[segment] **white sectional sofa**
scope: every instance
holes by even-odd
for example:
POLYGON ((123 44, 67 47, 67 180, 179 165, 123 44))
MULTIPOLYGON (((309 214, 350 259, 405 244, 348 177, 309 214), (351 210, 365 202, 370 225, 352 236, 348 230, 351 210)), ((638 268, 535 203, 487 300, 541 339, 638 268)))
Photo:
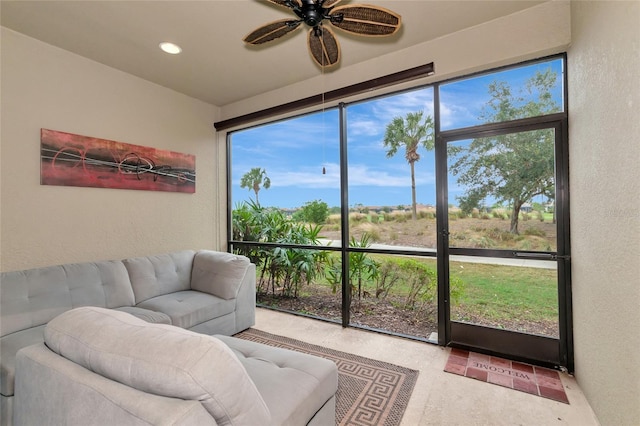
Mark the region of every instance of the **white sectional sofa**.
POLYGON ((207 334, 234 334, 255 324, 255 266, 245 257, 222 252, 186 250, 172 253, 116 260, 59 265, 18 271, 4 272, 0 275, 0 400, 1 424, 6 426, 11 418, 15 375, 15 355, 21 348, 44 341, 43 332, 46 324, 61 313, 80 306, 95 306, 123 311, 153 323, 171 324, 207 334))
POLYGON ((149 323, 126 313, 95 307, 84 307, 68 311, 51 320, 45 328, 43 343, 22 349, 17 353, 14 425, 150 425, 326 425, 335 426, 335 395, 337 388, 337 366, 329 360, 226 336, 210 336, 169 325, 149 323))
POLYGON ((245 257, 222 252, 188 250, 173 253, 118 260, 61 265, 2 273, 0 277, 0 426, 16 424, 114 425, 155 424, 163 425, 206 424, 333 425, 335 421, 335 394, 337 390, 337 368, 332 361, 229 337, 255 324, 255 266, 245 257), (189 372, 202 388, 196 392, 191 382, 175 371, 189 372), (80 345, 61 344, 70 341, 83 341, 94 349, 90 357, 80 345), (193 360, 194 350, 208 360, 204 365, 193 360), (211 409, 210 398, 220 400, 223 408, 211 409), (235 414, 219 414, 237 406, 244 408, 235 414), (248 397, 253 405, 243 405, 248 397))

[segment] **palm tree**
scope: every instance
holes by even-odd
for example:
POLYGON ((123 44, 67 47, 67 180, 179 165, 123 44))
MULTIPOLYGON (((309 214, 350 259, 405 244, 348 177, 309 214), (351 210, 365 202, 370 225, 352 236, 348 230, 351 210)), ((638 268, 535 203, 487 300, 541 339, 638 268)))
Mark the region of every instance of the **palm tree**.
POLYGON ((432 117, 428 115, 423 119, 423 111, 409 113, 404 117, 396 117, 387 125, 384 140, 384 146, 388 149, 386 154, 388 159, 396 154, 400 147, 405 146, 405 157, 410 166, 411 170, 412 206, 412 219, 417 220, 416 203, 416 191, 414 163, 420 159, 420 155, 417 147, 422 146, 428 150, 432 150, 434 147, 433 128, 434 129, 432 117))
POLYGON ((256 196, 256 204, 259 205, 258 194, 261 188, 261 186, 265 189, 270 188, 270 180, 266 173, 265 169, 257 168, 253 168, 243 176, 240 183, 240 187, 249 189, 254 191, 256 196))

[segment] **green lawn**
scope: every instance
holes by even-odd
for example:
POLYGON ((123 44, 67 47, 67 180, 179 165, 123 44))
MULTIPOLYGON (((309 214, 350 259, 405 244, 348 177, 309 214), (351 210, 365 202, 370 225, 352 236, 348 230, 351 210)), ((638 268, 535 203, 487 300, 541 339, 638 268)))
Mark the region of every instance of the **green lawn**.
MULTIPOLYGON (((451 287, 459 290, 452 296, 452 319, 473 322, 507 328, 514 324, 554 324, 558 317, 557 284, 556 270, 462 262, 450 262, 451 287)), ((427 266, 433 271, 431 284, 424 293, 426 298, 436 305, 436 259, 410 258, 427 266)), ((388 297, 404 301, 410 290, 410 280, 406 274, 393 285, 388 297)), ((381 263, 386 260, 397 262, 406 262, 408 257, 373 254, 370 257, 381 263)), ((375 283, 366 281, 362 287, 370 295, 375 294, 375 283)), ((315 285, 331 287, 321 274, 315 281, 315 285)), ((304 298, 306 291, 303 285, 299 295, 304 298)), ((425 274, 421 279, 428 279, 425 274)))
POLYGON ((530 268, 456 262, 452 262, 450 270, 451 276, 459 278, 466 284, 458 300, 454 304, 453 310, 464 317, 464 311, 499 322, 503 320, 540 321, 557 321, 558 312, 556 271, 548 269, 530 268))
MULTIPOLYGON (((464 318, 466 312, 476 317, 482 317, 495 322, 506 320, 514 320, 534 322, 543 321, 557 321, 558 313, 557 288, 557 271, 550 269, 496 265, 462 262, 450 262, 450 273, 452 280, 458 279, 461 284, 459 295, 453 297, 452 309, 459 317, 464 318)), ((409 292, 409 287, 406 281, 399 280, 389 294, 405 297, 409 292)), ((435 271, 437 262, 433 259, 417 259, 418 262, 426 264, 435 271)), ((379 255, 371 255, 379 262, 386 258, 398 258, 397 256, 379 255)), ((365 286, 370 289, 372 283, 365 286)))

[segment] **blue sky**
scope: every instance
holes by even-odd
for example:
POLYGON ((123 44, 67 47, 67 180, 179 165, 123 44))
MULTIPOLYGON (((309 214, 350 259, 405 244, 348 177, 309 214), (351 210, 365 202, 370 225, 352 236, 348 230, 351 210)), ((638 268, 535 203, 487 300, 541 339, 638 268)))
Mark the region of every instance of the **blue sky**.
MULTIPOLYGON (((324 111, 239 131, 232 133, 232 205, 255 198, 255 192, 239 187, 241 177, 252 168, 259 167, 265 170, 271 181, 271 188, 259 190, 260 205, 294 209, 314 200, 322 200, 331 207, 340 205, 339 136, 338 109, 329 109, 324 111)), ((386 126, 395 117, 418 111, 433 116, 433 87, 428 87, 347 106, 347 130, 349 193, 349 205, 382 206, 411 206, 411 178, 409 165, 404 158, 404 150, 400 149, 394 157, 388 159, 383 142, 386 126)), ((561 75, 562 61, 548 62, 472 78, 441 85, 441 128, 445 130, 482 124, 478 118, 489 97, 487 93, 488 84, 497 80, 507 81, 514 90, 519 87, 538 70, 544 70, 550 67, 561 75)), ((435 205, 435 183, 434 152, 420 148, 421 159, 415 164, 417 203, 435 205)), ((556 98, 560 101, 562 79, 559 77, 556 98)), ((455 189, 455 183, 450 181, 450 187, 455 189)))

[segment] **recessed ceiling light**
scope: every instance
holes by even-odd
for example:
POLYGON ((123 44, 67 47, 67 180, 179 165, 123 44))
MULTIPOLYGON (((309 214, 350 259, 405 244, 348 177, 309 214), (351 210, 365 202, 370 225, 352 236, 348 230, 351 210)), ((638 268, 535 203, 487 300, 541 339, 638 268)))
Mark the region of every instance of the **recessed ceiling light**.
POLYGON ((179 54, 182 50, 179 46, 173 43, 169 42, 163 42, 158 46, 165 52, 171 54, 179 54))

